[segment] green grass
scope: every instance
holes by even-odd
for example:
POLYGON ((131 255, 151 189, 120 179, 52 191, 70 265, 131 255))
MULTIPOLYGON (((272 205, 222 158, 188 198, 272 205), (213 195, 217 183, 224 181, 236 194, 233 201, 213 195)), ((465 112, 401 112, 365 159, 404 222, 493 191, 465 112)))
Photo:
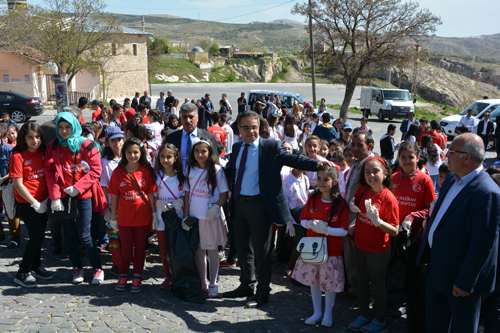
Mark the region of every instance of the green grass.
POLYGON ((240 59, 230 58, 225 61, 227 61, 234 64, 239 64, 244 65, 249 67, 255 65, 259 65, 261 61, 261 59, 240 59))

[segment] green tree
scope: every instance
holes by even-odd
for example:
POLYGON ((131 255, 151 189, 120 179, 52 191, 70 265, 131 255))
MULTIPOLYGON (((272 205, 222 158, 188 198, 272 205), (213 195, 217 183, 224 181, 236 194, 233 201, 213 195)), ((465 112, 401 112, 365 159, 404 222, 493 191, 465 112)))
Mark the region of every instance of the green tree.
POLYGON ((215 56, 220 55, 220 48, 218 44, 212 44, 209 48, 208 50, 209 54, 210 54, 215 56))
POLYGON ((167 54, 172 47, 169 37, 161 36, 159 37, 155 37, 154 42, 153 42, 149 45, 149 49, 152 50, 158 50, 159 53, 163 54, 167 54))
POLYGON ((198 45, 196 45, 202 48, 202 49, 206 51, 207 50, 208 50, 210 46, 210 42, 208 40, 204 39, 198 41, 198 45))
POLYGON ((293 14, 299 14, 307 17, 311 16, 313 21, 312 29, 317 40, 328 45, 330 49, 323 54, 324 64, 339 70, 345 81, 346 89, 340 112, 340 118, 347 119, 347 111, 359 78, 366 72, 379 68, 383 68, 397 63, 399 59, 405 56, 400 46, 407 43, 422 42, 431 38, 441 20, 427 9, 419 9, 419 4, 414 2, 402 2, 398 0, 317 0, 312 2, 311 7, 307 4, 296 4, 292 10, 293 14))

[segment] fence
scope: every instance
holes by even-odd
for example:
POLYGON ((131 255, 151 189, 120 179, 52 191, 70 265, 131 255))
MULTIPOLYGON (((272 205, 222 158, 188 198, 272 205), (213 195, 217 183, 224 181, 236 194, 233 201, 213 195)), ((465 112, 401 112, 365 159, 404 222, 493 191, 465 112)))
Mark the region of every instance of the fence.
POLYGON ((159 56, 162 58, 179 58, 188 59, 188 57, 187 53, 178 53, 174 54, 163 54, 159 56))

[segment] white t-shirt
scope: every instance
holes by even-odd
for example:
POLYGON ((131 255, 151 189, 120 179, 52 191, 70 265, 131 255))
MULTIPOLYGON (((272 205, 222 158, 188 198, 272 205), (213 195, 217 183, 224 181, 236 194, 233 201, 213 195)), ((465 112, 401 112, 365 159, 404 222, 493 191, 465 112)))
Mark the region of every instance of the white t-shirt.
POLYGON ((283 142, 290 142, 292 145, 294 149, 299 149, 297 140, 299 135, 302 133, 299 128, 295 125, 294 126, 294 135, 293 137, 289 137, 285 135, 284 138, 283 142))
POLYGON ((176 108, 172 106, 170 109, 171 114, 173 114, 177 116, 178 117, 179 117, 179 113, 177 109, 176 108))
POLYGON ((234 138, 234 134, 232 128, 227 124, 222 127, 225 131, 227 135, 227 145, 224 149, 225 155, 228 155, 232 153, 232 149, 234 138))
POLYGON ((284 190, 290 209, 293 209, 303 204, 307 204, 309 189, 309 181, 307 176, 303 175, 301 180, 297 179, 292 172, 285 180, 284 185, 284 190))
POLYGON ((346 187, 348 177, 349 177, 350 168, 348 165, 344 171, 339 171, 339 187, 341 195, 344 199, 345 195, 346 187))
POLYGON ((409 135, 408 140, 408 141, 412 143, 416 143, 416 137, 413 135, 409 135))
POLYGON ((286 179, 291 173, 292 168, 288 166, 283 166, 280 173, 282 183, 284 184, 285 179, 286 179))
MULTIPOLYGON (((108 187, 109 185, 110 179, 113 172, 116 168, 121 160, 121 159, 116 161, 114 160, 109 161, 105 156, 101 161, 102 171, 101 175, 100 182, 101 187, 108 187)), ((107 194, 108 205, 111 206, 111 195, 107 194)))
POLYGON ((146 128, 151 130, 152 131, 156 141, 162 142, 161 131, 163 130, 163 126, 160 123, 156 122, 152 122, 154 123, 146 124, 145 126, 146 128))
MULTIPOLYGON (((179 187, 179 182, 177 177, 169 177, 165 175, 161 170, 156 173, 156 183, 158 191, 154 193, 154 197, 158 198, 159 200, 164 201, 171 203, 185 195, 184 184, 179 187)), ((162 211, 157 208, 157 213, 159 225, 156 230, 161 231, 165 231, 165 224, 162 218, 162 211)), ((177 214, 182 220, 183 216, 183 209, 181 208, 177 213, 177 214)))
MULTIPOLYGON (((211 193, 212 185, 207 185, 206 176, 207 178, 207 173, 205 169, 199 169, 198 167, 194 167, 188 175, 185 190, 187 192, 192 190, 193 193, 189 192, 190 200, 189 215, 201 219, 206 219, 206 214, 208 210, 208 204, 211 193), (198 184, 196 185, 197 180, 198 184)), ((229 188, 222 168, 218 165, 216 165, 216 172, 217 186, 214 192, 213 199, 217 202, 220 196, 220 193, 228 192, 229 188)), ((220 217, 220 210, 218 215, 220 217)))
MULTIPOLYGON (((433 165, 429 159, 426 165, 429 171, 431 176, 440 174, 439 173, 439 167, 442 163, 441 157, 442 149, 436 144, 434 144, 438 152, 438 157, 436 162, 437 163, 433 165)), ((427 148, 424 148, 423 151, 427 153, 427 148)))
POLYGON ((270 136, 269 137, 270 140, 275 140, 280 141, 279 135, 277 131, 273 127, 269 127, 270 136))
MULTIPOLYGON (((315 187, 317 183, 317 172, 311 171, 306 171, 306 176, 308 177, 310 184, 311 187, 315 187)), ((327 160, 318 154, 317 156, 317 160, 322 161, 327 161, 327 160)))

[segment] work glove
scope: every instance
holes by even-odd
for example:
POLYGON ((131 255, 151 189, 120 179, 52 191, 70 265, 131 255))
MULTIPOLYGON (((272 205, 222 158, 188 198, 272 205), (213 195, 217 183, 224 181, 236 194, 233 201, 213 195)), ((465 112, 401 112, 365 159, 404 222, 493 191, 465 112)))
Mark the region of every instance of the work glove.
POLYGON ((312 230, 317 233, 328 235, 329 231, 329 228, 326 222, 319 220, 315 220, 314 223, 309 225, 312 230))
POLYGON ((111 218, 111 210, 108 208, 104 210, 104 217, 103 217, 106 222, 110 222, 111 218))
POLYGON ((169 211, 172 205, 166 201, 158 200, 156 203, 156 207, 160 210, 164 212, 169 211))
POLYGON ((67 188, 63 191, 66 193, 70 196, 72 197, 76 197, 76 196, 81 193, 73 186, 71 186, 67 188))
POLYGON ((412 225, 412 221, 407 217, 401 222, 403 223, 401 223, 404 229, 404 230, 409 231, 411 231, 412 225))
POLYGON ((119 231, 119 227, 117 221, 112 219, 109 222, 112 229, 113 229, 117 232, 119 231))
POLYGON ((365 199, 365 205, 367 213, 368 218, 370 219, 374 226, 379 227, 383 221, 379 218, 379 214, 377 210, 371 203, 371 199, 367 199, 366 201, 365 199))
POLYGON ((61 199, 59 198, 55 199, 54 199, 51 204, 51 210, 54 211, 64 211, 64 206, 61 199))
POLYGON ((153 213, 152 229, 155 230, 158 228, 159 224, 158 217, 156 213, 153 213))
POLYGON ((45 213, 47 211, 47 207, 46 204, 38 202, 36 199, 34 203, 30 205, 35 211, 36 212, 40 214, 45 213))
POLYGON ((189 217, 185 217, 182 221, 181 225, 182 229, 186 230, 184 231, 189 231, 190 229, 190 228, 186 223, 185 225, 185 220, 189 217))
POLYGON ((206 214, 206 219, 207 217, 208 222, 213 222, 216 220, 220 210, 220 208, 218 205, 214 205, 208 210, 206 214))
POLYGON ((292 223, 291 221, 286 224, 286 233, 291 237, 295 237, 295 229, 293 223, 293 221, 292 223))
POLYGON ((352 213, 356 214, 361 212, 361 210, 356 206, 354 200, 355 202, 355 198, 353 197, 349 203, 349 209, 352 213))
POLYGON ((173 205, 175 209, 176 212, 180 210, 183 206, 184 202, 183 199, 180 198, 176 200, 170 205, 173 205))

